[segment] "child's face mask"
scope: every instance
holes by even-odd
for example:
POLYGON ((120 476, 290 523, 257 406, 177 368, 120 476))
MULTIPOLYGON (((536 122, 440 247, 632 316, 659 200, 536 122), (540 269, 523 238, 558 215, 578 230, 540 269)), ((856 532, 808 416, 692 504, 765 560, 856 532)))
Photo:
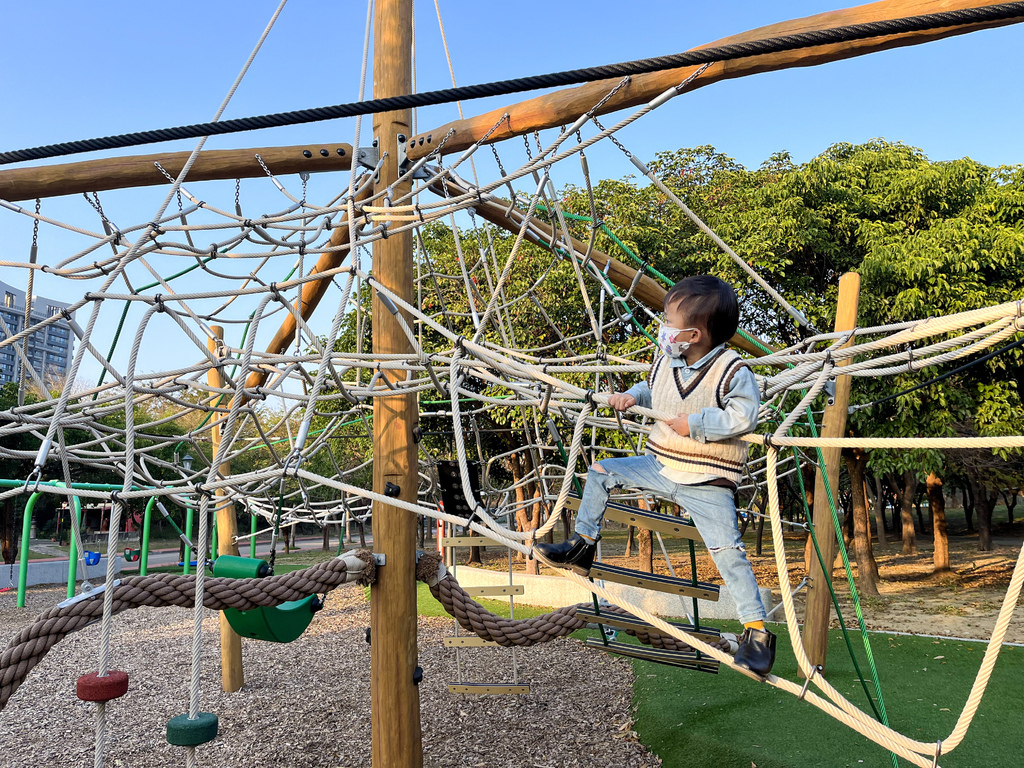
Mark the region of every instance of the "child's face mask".
POLYGON ((676 339, 687 333, 698 330, 695 328, 690 328, 680 329, 671 327, 663 323, 659 328, 658 343, 659 347, 664 354, 671 358, 678 358, 682 357, 692 344, 688 341, 676 341, 676 339))

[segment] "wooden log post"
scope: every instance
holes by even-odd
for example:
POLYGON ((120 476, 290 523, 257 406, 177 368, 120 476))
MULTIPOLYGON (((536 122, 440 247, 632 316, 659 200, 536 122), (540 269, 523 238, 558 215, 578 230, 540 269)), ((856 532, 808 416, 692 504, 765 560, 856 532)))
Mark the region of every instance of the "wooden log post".
MULTIPOLYGON (((827 580, 831 574, 836 555, 837 542, 826 485, 826 481, 837 504, 841 448, 823 448, 821 452, 824 462, 825 473, 820 466, 816 472, 813 501, 813 524, 823 561, 828 569, 828 576, 823 572, 817 557, 811 558, 805 615, 804 642, 811 665, 825 665, 831 609, 831 600, 827 580)), ((834 438, 845 437, 851 378, 839 376, 836 382, 836 392, 832 403, 826 406, 820 436, 834 438)), ((841 331, 855 329, 859 298, 860 276, 855 273, 846 273, 840 278, 835 330, 841 331)), ((849 364, 848 359, 838 365, 849 364)))
MULTIPOLYGON (((387 558, 371 590, 371 703, 372 765, 376 768, 420 768, 423 760, 418 690, 413 680, 417 659, 417 612, 415 572, 416 515, 402 509, 375 501, 372 514, 374 550, 387 558)), ((384 493, 387 482, 399 486, 398 498, 414 502, 417 494, 417 448, 411 436, 418 415, 416 394, 374 397, 374 491, 384 493)), ((382 98, 411 92, 412 0, 376 0, 374 24, 374 98, 382 98)), ((413 239, 409 231, 376 241, 373 246, 373 273, 379 283, 410 304, 414 301, 413 239)), ((375 186, 377 192, 385 192, 399 178, 398 145, 411 135, 411 110, 403 110, 375 115, 372 127, 382 155, 388 154, 375 186)), ((374 355, 401 354, 413 356, 410 341, 379 295, 374 295, 372 313, 374 355)), ((410 183, 394 186, 395 198, 409 192, 410 183)), ((405 378, 403 372, 395 370, 387 373, 393 382, 405 378)))
MULTIPOLYGON (((240 689, 244 683, 244 674, 241 649, 241 639, 228 622, 222 611, 220 617, 222 684, 223 692, 234 692, 240 689)), ((217 489, 216 494, 218 508, 216 514, 216 529, 218 533, 217 555, 240 555, 235 538, 237 534, 237 524, 234 503, 221 505, 227 493, 227 489, 217 489)), ((212 449, 214 460, 219 450, 222 438, 222 424, 227 415, 220 413, 211 429, 212 449)), ((220 326, 210 326, 215 338, 207 339, 208 348, 219 360, 222 356, 221 351, 224 329, 220 326)), ((208 382, 210 386, 219 388, 225 385, 220 369, 212 367, 208 372, 208 382)), ((231 474, 230 462, 223 462, 217 471, 225 478, 231 474)), ((231 398, 221 398, 225 404, 231 398)), ((197 561, 202 559, 203 555, 198 555, 197 561)))

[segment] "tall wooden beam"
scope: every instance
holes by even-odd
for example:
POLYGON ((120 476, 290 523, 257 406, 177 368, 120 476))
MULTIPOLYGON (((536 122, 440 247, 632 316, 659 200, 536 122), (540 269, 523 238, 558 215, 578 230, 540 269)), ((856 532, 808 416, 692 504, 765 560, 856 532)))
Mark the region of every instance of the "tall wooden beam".
MULTIPOLYGON (((408 152, 413 160, 431 152, 451 129, 455 132, 444 144, 444 154, 462 151, 481 139, 507 112, 510 117, 493 132, 486 143, 492 143, 534 131, 570 124, 591 109, 619 83, 619 78, 556 91, 476 116, 454 121, 415 136, 408 152)), ((984 29, 1017 23, 1011 20, 967 25, 923 32, 915 32, 751 57, 713 64, 687 88, 691 90, 724 80, 788 68, 812 66, 893 48, 913 45, 984 29)), ((878 2, 769 25, 718 40, 695 49, 724 45, 855 24, 989 5, 986 0, 884 0, 878 2)), ((600 115, 643 104, 669 88, 678 85, 698 68, 684 67, 675 69, 635 76, 596 112, 600 115)))
MULTIPOLYGON (((222 688, 226 693, 239 690, 244 683, 244 675, 240 637, 233 629, 222 611, 220 617, 222 688)), ((216 510, 218 542, 217 555, 240 555, 235 538, 237 534, 237 523, 234 504, 230 503, 216 510)), ((212 325, 210 329, 215 338, 208 338, 208 348, 219 360, 222 356, 221 349, 223 343, 224 328, 212 325)), ((214 460, 222 442, 222 422, 227 416, 223 414, 217 417, 211 431, 211 444, 214 460)), ((219 368, 211 368, 208 372, 208 381, 211 387, 220 388, 224 386, 224 379, 219 368)), ((225 478, 231 475, 230 462, 220 464, 219 472, 225 478)), ((227 494, 227 489, 217 489, 216 494, 219 505, 227 494)))
MULTIPOLYGON (((833 498, 838 505, 838 481, 840 465, 841 448, 823 448, 821 452, 826 472, 819 466, 815 478, 812 519, 821 555, 830 580, 836 555, 837 542, 826 482, 833 498)), ((810 663, 824 667, 826 660, 831 601, 826 575, 816 557, 812 557, 805 612, 804 643, 810 663)), ((838 376, 836 383, 836 392, 832 403, 826 406, 820 436, 828 438, 844 438, 852 379, 848 376, 838 376)), ((846 273, 840 278, 835 331, 843 331, 855 328, 859 301, 860 276, 855 273, 846 273)), ((838 366, 848 365, 852 359, 845 359, 838 366)))
MULTIPOLYGON (((667 289, 652 278, 644 275, 637 278, 638 270, 597 249, 590 251, 590 258, 603 270, 607 267, 608 280, 625 293, 636 283, 633 296, 655 311, 663 310, 667 289)), ((474 208, 477 214, 488 221, 512 233, 519 233, 525 217, 521 212, 510 207, 509 202, 499 199, 476 202, 474 208)), ((547 248, 554 242, 564 242, 560 234, 556 236, 551 225, 534 218, 527 227, 526 238, 531 242, 547 248)), ((766 355, 763 349, 738 333, 730 340, 730 344, 757 357, 766 355)), ((431 189, 440 194, 462 195, 468 193, 462 186, 447 179, 443 188, 439 185, 431 189)), ((580 258, 587 254, 587 244, 571 236, 572 247, 580 258)))
MULTIPOLYGON (((115 157, 79 162, 5 170, 0 170, 0 200, 17 201, 143 186, 165 185, 169 183, 157 167, 156 162, 175 178, 192 152, 184 151, 136 156, 115 157)), ((188 181, 264 177, 266 173, 257 160, 257 154, 275 175, 343 170, 351 168, 352 146, 343 142, 305 145, 204 151, 198 157, 188 174, 188 181)))
MULTIPOLYGON (((372 514, 374 550, 387 558, 371 591, 371 705, 372 763, 375 768, 420 768, 423 759, 418 691, 413 679, 417 661, 416 516, 400 508, 375 501, 372 514)), ((388 483, 398 486, 397 497, 414 502, 417 496, 417 449, 411 434, 417 418, 417 397, 413 394, 374 398, 374 491, 384 493, 388 483)), ((374 98, 402 95, 411 92, 412 0, 376 0, 374 22, 374 98)), ((373 243, 373 274, 382 285, 410 304, 415 301, 412 231, 405 231, 373 243)), ((397 147, 411 135, 410 109, 375 115, 373 128, 380 150, 388 154, 375 185, 376 191, 383 192, 394 186, 395 197, 408 193, 411 183, 394 184, 400 175, 397 147)), ((373 350, 376 355, 400 354, 412 356, 412 348, 396 317, 375 294, 372 311, 373 350)), ((396 370, 385 373, 395 381, 405 374, 396 370)))

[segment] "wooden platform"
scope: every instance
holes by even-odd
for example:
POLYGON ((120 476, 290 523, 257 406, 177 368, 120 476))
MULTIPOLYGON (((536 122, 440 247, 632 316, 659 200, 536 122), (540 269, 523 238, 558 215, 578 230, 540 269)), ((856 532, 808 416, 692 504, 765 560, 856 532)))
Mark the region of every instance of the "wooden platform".
MULTIPOLYGON (((609 502, 606 507, 605 519, 649 530, 673 537, 687 539, 702 543, 702 538, 695 525, 688 519, 671 515, 666 515, 615 502, 609 502)), ((580 499, 572 496, 567 499, 566 506, 574 511, 579 511, 580 499)))
MULTIPOLYGON (((576 611, 577 617, 585 619, 589 622, 627 630, 661 633, 650 624, 632 615, 625 615, 602 612, 599 616, 592 606, 579 606, 576 611)), ((718 629, 702 626, 696 631, 692 625, 669 621, 670 625, 686 632, 708 643, 718 642, 721 633, 718 629)))
POLYGON ((592 649, 601 650, 619 655, 686 669, 714 674, 718 673, 720 664, 716 660, 706 657, 698 659, 696 653, 672 651, 613 641, 606 644, 599 638, 588 638, 585 642, 585 646, 592 649))
POLYGON ((530 685, 471 683, 450 683, 448 686, 449 693, 455 693, 485 695, 520 694, 526 694, 530 693, 530 685))
POLYGON ((675 578, 668 576, 629 569, 604 563, 595 563, 591 568, 590 577, 596 580, 601 579, 649 590, 681 595, 716 602, 719 596, 719 586, 698 581, 695 586, 691 580, 675 578))

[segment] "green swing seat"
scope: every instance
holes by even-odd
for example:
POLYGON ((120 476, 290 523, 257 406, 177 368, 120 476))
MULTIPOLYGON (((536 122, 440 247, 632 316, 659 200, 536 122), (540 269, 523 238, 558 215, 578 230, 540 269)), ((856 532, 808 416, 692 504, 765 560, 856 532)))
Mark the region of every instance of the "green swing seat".
MULTIPOLYGON (((275 607, 260 607, 250 610, 225 609, 223 613, 234 630, 239 636, 281 643, 291 642, 301 636, 311 622, 314 614, 324 606, 315 594, 299 600, 285 602, 275 607)), ((215 560, 213 569, 215 577, 240 578, 260 578, 269 575, 269 564, 261 559, 222 555, 215 560)))

